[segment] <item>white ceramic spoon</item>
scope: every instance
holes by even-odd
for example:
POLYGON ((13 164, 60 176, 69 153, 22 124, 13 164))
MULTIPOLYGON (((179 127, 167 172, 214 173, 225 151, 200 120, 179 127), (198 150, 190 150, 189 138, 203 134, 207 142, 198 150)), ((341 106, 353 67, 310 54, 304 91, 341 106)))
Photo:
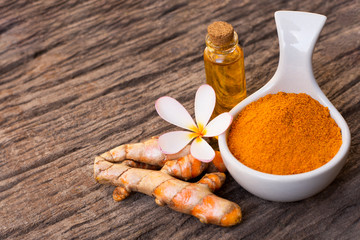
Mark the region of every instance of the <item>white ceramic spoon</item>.
POLYGON ((219 136, 219 147, 225 164, 229 172, 240 185, 255 195, 268 200, 289 202, 300 200, 311 196, 319 192, 332 182, 343 166, 350 147, 350 132, 347 124, 341 115, 326 97, 317 84, 313 74, 312 65, 312 55, 315 44, 322 28, 327 18, 322 15, 304 12, 290 11, 279 11, 275 13, 275 18, 279 40, 280 50, 280 54, 278 67, 273 77, 266 85, 234 107, 230 112, 234 118, 247 105, 268 94, 274 94, 280 91, 290 93, 305 93, 317 100, 324 106, 328 107, 331 115, 341 129, 343 143, 339 151, 333 159, 321 167, 312 171, 306 173, 291 175, 275 175, 259 172, 247 167, 238 161, 230 152, 227 145, 227 132, 219 136))

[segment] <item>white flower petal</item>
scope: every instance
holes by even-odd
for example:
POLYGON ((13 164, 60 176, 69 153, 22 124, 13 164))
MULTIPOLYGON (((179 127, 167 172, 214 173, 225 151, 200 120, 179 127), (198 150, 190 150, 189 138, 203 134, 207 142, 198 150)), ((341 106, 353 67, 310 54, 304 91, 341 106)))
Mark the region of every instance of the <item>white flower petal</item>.
POLYGON ((206 126, 205 131, 204 137, 210 137, 217 136, 223 133, 230 125, 232 121, 232 116, 227 112, 226 112, 219 115, 215 118, 206 126))
POLYGON ((208 122, 211 116, 215 106, 216 98, 215 92, 211 86, 206 84, 200 86, 196 93, 195 100, 195 114, 196 122, 199 128, 200 129, 204 128, 208 122))
POLYGON ((159 98, 156 102, 155 105, 156 110, 160 116, 161 117, 168 122, 180 127, 191 130, 193 131, 197 129, 195 123, 190 115, 186 109, 176 100, 170 97, 167 96, 159 98))
POLYGON ((164 134, 160 136, 158 141, 161 149, 165 154, 173 154, 178 152, 184 148, 194 137, 194 133, 185 131, 172 131, 174 132, 169 132, 164 134))
POLYGON ((215 155, 215 151, 212 148, 206 141, 199 137, 198 137, 192 142, 191 146, 190 151, 193 157, 203 162, 210 162, 214 159, 215 155))

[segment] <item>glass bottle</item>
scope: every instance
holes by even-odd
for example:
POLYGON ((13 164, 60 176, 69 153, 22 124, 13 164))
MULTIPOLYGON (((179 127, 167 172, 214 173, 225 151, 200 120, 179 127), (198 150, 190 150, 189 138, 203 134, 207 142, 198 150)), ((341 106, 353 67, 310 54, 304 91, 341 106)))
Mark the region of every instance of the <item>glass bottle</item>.
POLYGON ((208 26, 208 33, 206 36, 206 47, 204 51, 204 59, 206 79, 207 83, 212 86, 216 94, 216 105, 212 117, 213 118, 222 113, 230 111, 234 106, 246 97, 246 86, 244 66, 244 56, 242 48, 238 44, 238 36, 231 25, 225 22, 214 22, 208 26))

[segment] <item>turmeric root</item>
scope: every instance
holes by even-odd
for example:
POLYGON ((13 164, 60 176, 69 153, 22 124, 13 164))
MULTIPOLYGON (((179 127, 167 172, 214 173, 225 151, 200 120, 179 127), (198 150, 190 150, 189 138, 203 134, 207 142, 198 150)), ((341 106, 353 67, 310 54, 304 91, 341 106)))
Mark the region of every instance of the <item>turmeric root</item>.
POLYGON ((163 167, 162 166, 161 171, 170 175, 181 179, 186 180, 197 177, 198 176, 203 172, 208 165, 208 164, 200 161, 196 159, 190 154, 187 155, 177 160, 173 160, 167 161, 163 167))
MULTIPOLYGON (((111 150, 100 155, 102 157, 106 160, 110 162, 121 162, 125 160, 131 160, 136 162, 131 163, 133 168, 134 167, 149 169, 153 169, 157 167, 154 166, 163 167, 168 161, 175 160, 181 160, 179 159, 184 158, 181 163, 184 167, 186 165, 186 161, 193 161, 194 159, 190 154, 190 146, 188 145, 183 149, 179 152, 175 154, 163 154, 158 144, 158 137, 152 137, 152 138, 143 142, 130 144, 125 144, 117 147, 111 150), (142 164, 136 164, 138 163, 144 163, 142 164)), ((223 162, 219 151, 215 151, 216 155, 213 161, 207 164, 203 163, 197 165, 201 168, 206 167, 208 172, 226 172, 226 168, 223 162)), ((182 172, 188 171, 188 169, 182 169, 182 172)), ((180 176, 180 178, 185 179, 190 179, 187 177, 185 178, 180 176)), ((174 176, 179 176, 175 174, 174 176)), ((199 162, 199 160, 195 160, 199 162)))
POLYGON ((158 137, 152 137, 152 138, 143 142, 138 143, 126 144, 119 146, 101 155, 104 159, 110 162, 121 162, 125 160, 133 160, 144 163, 152 165, 160 166, 160 167, 164 165, 166 161, 171 160, 175 160, 180 158, 190 153, 190 147, 186 146, 183 150, 175 154, 164 154, 161 150, 158 144, 158 137))
MULTIPOLYGON (((212 174, 208 174, 203 177, 198 183, 206 184, 210 189, 211 191, 215 191, 219 189, 221 187, 225 180, 225 175, 218 173, 214 173, 212 174)), ((125 187, 116 187, 113 192, 113 199, 118 202, 123 200, 129 196, 131 192, 126 189, 125 187)), ((125 161, 122 163, 125 164, 125 161)))
MULTIPOLYGON (((216 154, 214 160, 210 163, 204 163, 192 157, 189 150, 189 146, 185 147, 182 151, 177 154, 167 155, 162 153, 158 144, 158 137, 154 137, 141 143, 129 144, 122 145, 111 150, 101 155, 105 160, 112 162, 122 162, 129 167, 146 169, 157 170, 162 166, 161 171, 180 179, 187 180, 197 177, 206 169, 209 172, 225 172, 226 168, 223 162, 219 151, 215 151, 216 154), (179 160, 175 158, 180 157, 179 160), (131 158, 135 160, 126 159, 131 158), (175 159, 177 160, 170 160, 175 159)), ((116 187, 113 193, 113 199, 116 201, 121 201, 128 197, 131 194, 122 187, 116 187)))
POLYGON ((214 224, 222 226, 231 226, 237 224, 241 221, 241 210, 239 206, 232 202, 214 195, 212 192, 220 187, 225 181, 225 173, 213 173, 205 175, 201 180, 196 183, 189 183, 175 178, 162 171, 134 168, 130 167, 123 163, 118 164, 109 162, 101 156, 95 158, 94 167, 94 177, 99 183, 106 184, 111 184, 118 187, 116 192, 114 191, 115 198, 121 199, 132 191, 140 192, 155 197, 155 202, 159 205, 166 205, 175 210, 183 213, 190 214, 198 218, 201 222, 214 224))
POLYGON ((132 160, 124 160, 123 163, 128 166, 135 168, 149 169, 153 170, 157 170, 160 168, 157 166, 148 164, 132 160))
MULTIPOLYGON (((207 167, 207 163, 202 162, 196 159, 189 154, 177 160, 168 160, 165 164, 161 169, 162 172, 169 174, 169 175, 180 179, 187 180, 198 176, 203 173, 204 169, 207 167)), ((122 163, 130 167, 135 168, 149 169, 154 170, 158 170, 158 167, 156 166, 130 160, 126 160, 122 162, 122 163)), ((113 199, 116 201, 122 201, 130 195, 130 192, 126 191, 123 187, 116 187, 113 193, 113 199)))
POLYGON ((113 199, 118 202, 124 200, 126 198, 130 195, 130 192, 125 189, 127 188, 121 187, 116 187, 113 192, 113 199))

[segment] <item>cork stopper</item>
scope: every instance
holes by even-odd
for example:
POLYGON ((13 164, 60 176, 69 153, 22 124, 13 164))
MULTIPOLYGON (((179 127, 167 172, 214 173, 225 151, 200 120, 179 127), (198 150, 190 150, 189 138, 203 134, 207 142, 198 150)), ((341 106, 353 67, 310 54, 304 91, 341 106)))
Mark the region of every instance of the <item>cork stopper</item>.
POLYGON ((216 45, 217 45, 221 46, 229 44, 233 39, 234 35, 234 30, 231 24, 221 21, 217 21, 209 25, 207 29, 210 41, 216 45))

